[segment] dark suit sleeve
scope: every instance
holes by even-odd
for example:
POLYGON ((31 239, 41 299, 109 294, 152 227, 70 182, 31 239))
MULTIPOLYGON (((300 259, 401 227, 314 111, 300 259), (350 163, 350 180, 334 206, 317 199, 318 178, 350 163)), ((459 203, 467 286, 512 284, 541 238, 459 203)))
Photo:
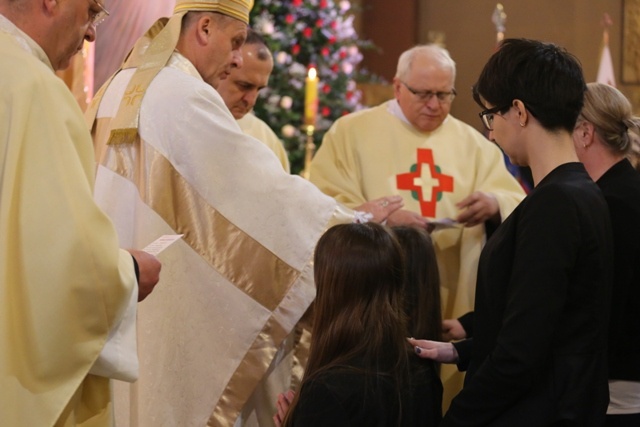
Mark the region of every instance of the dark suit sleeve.
POLYGON ((457 365, 459 371, 466 371, 468 367, 471 358, 471 354, 473 346, 473 339, 467 339, 453 343, 453 347, 454 346, 458 354, 459 359, 457 365))
POLYGON ((460 323, 465 331, 467 339, 468 338, 472 338, 473 336, 473 326, 474 312, 472 311, 465 314, 457 319, 460 323))

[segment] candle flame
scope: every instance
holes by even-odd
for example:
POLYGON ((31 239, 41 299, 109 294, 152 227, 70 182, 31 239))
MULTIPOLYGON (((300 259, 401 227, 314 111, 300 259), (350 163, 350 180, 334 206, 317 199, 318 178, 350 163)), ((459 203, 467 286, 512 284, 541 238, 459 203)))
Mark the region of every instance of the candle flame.
POLYGON ((308 77, 311 79, 315 79, 317 75, 317 73, 316 68, 312 67, 311 67, 308 72, 308 77))

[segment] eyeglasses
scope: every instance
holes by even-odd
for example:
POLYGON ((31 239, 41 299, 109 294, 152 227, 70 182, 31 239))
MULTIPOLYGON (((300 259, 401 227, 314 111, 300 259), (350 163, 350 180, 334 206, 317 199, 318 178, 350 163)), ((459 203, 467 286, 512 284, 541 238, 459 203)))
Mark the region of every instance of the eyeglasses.
POLYGON ((451 103, 457 94, 457 93, 453 87, 450 92, 435 92, 428 90, 423 91, 417 90, 409 86, 405 82, 401 81, 402 84, 414 95, 422 102, 428 102, 434 95, 440 103, 451 103))
POLYGON ((110 14, 103 4, 98 0, 92 0, 97 6, 99 10, 95 10, 91 9, 89 12, 89 22, 95 27, 102 23, 110 14))
POLYGON ((490 131, 494 131, 492 126, 494 118, 494 115, 502 111, 508 110, 511 106, 511 104, 507 104, 509 105, 499 107, 495 107, 490 109, 487 109, 479 113, 479 115, 486 129, 490 131))

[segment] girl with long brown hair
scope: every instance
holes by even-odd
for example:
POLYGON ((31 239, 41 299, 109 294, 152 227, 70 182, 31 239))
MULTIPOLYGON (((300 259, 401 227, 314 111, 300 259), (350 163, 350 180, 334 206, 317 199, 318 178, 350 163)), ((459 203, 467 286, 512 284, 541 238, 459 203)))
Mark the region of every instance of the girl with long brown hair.
POLYGON ((338 225, 328 230, 317 245, 314 266, 317 291, 314 324, 309 360, 300 390, 294 399, 283 422, 283 426, 344 426, 348 425, 387 426, 401 426, 424 425, 423 412, 424 400, 431 390, 425 387, 417 390, 412 385, 409 370, 406 318, 403 307, 403 293, 404 267, 402 250, 395 237, 386 227, 371 223, 338 225))

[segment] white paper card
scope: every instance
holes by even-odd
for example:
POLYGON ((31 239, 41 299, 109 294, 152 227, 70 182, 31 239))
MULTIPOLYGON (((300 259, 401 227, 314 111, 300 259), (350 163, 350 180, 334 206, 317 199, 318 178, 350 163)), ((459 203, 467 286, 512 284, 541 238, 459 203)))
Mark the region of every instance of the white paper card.
POLYGON ((179 239, 183 237, 183 233, 178 235, 164 235, 160 237, 153 242, 146 246, 143 250, 144 251, 153 255, 156 256, 164 250, 169 246, 179 239))

